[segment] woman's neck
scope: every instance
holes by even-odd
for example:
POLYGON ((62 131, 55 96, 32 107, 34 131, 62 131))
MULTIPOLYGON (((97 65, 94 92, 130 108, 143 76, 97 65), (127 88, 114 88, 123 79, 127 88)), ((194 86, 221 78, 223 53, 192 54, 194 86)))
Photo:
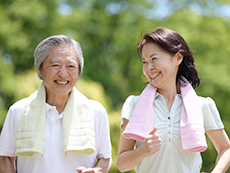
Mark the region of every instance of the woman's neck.
POLYGON ((164 98, 166 102, 168 110, 170 111, 176 95, 178 94, 176 85, 175 87, 173 87, 169 89, 166 90, 158 89, 157 90, 164 98))

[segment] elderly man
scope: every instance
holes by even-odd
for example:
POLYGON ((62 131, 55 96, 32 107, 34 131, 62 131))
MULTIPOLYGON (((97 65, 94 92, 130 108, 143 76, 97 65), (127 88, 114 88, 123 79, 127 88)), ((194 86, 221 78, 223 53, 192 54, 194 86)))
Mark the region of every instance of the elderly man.
POLYGON ((57 35, 46 38, 38 45, 34 53, 35 65, 37 69, 38 75, 42 82, 37 91, 28 97, 17 102, 11 106, 6 117, 0 138, 0 173, 10 173, 16 171, 15 160, 17 155, 17 173, 69 173, 73 172, 84 173, 104 173, 109 171, 112 162, 111 155, 111 149, 108 120, 105 108, 98 102, 88 99, 74 87, 79 78, 83 70, 84 60, 80 44, 74 40, 64 35, 57 35))

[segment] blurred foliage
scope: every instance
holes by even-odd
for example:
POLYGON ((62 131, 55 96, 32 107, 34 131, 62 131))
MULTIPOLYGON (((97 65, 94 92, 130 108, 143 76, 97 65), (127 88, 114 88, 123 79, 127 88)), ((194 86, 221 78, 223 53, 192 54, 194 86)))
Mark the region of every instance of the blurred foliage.
MULTIPOLYGON (((60 34, 64 34, 80 42, 82 47, 85 59, 85 68, 81 79, 77 84, 77 88, 90 98, 100 101, 107 108, 109 117, 111 130, 111 139, 113 147, 113 166, 110 172, 114 173, 119 172, 115 165, 120 133, 120 109, 126 97, 131 94, 139 94, 144 87, 146 80, 143 76, 141 63, 137 55, 135 47, 142 34, 149 32, 159 27, 165 27, 176 31, 184 37, 191 49, 195 51, 195 63, 202 81, 201 85, 197 89, 197 93, 202 96, 209 96, 214 99, 220 112, 226 131, 230 136, 230 118, 229 114, 230 110, 230 85, 229 78, 230 70, 228 60, 230 53, 230 19, 229 14, 230 4, 229 0, 135 0, 131 1, 109 0, 51 0, 47 1, 43 0, 0 0, 0 92, 0 130, 1 128, 7 111, 10 105, 16 101, 31 94, 36 89, 40 82, 34 69, 33 62, 33 52, 38 43, 45 38, 51 35, 60 34)), ((202 154, 204 162, 202 170, 208 172, 213 168, 215 161, 216 153, 210 141, 209 142, 209 148, 202 154)))

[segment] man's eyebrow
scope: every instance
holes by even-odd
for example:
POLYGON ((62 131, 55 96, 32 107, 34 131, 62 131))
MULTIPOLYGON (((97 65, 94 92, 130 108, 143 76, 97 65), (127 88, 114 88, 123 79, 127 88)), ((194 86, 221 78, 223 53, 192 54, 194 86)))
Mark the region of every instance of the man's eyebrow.
POLYGON ((77 65, 78 65, 78 62, 73 60, 69 60, 71 61, 68 61, 68 63, 73 63, 77 65))
POLYGON ((60 61, 59 60, 51 59, 49 63, 50 64, 55 63, 59 63, 60 61))
MULTIPOLYGON (((60 63, 60 61, 58 60, 53 59, 51 60, 50 60, 49 64, 56 63, 60 63)), ((69 60, 71 61, 68 61, 68 63, 73 63, 78 65, 78 62, 73 60, 69 60)))

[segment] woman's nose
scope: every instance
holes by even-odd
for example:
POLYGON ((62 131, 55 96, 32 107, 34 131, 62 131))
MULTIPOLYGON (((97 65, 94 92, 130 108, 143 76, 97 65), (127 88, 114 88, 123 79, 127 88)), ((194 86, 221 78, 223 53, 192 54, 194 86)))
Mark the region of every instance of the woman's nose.
POLYGON ((149 63, 148 65, 148 69, 150 72, 153 68, 154 70, 154 66, 153 63, 149 63))

